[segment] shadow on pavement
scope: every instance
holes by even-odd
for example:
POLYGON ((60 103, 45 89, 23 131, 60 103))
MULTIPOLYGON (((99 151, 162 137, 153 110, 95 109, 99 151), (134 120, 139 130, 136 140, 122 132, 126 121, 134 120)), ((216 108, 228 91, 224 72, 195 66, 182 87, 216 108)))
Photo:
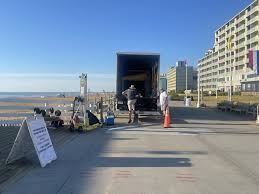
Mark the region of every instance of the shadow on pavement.
POLYGON ((120 140, 118 141, 123 140, 138 140, 138 138, 112 138, 112 140, 120 140))
POLYGON ((185 133, 198 134, 219 134, 234 135, 259 135, 259 133, 253 132, 242 132, 238 131, 240 132, 234 131, 206 131, 202 132, 188 131, 181 131, 177 130, 179 131, 170 131, 173 132, 185 133))
POLYGON ((162 150, 156 151, 148 151, 140 150, 142 151, 136 150, 132 151, 131 149, 130 151, 124 150, 120 150, 116 151, 105 151, 102 153, 109 154, 145 154, 162 155, 206 155, 209 153, 206 151, 166 151, 168 150, 164 151, 162 150))
POLYGON ((206 151, 148 151, 145 153, 152 154, 157 154, 161 155, 159 154, 170 155, 168 154, 176 155, 180 155, 184 154, 189 155, 206 155, 209 153, 206 151))
POLYGON ((96 164, 96 167, 190 167, 192 166, 191 162, 189 158, 160 158, 132 157, 100 157, 96 164))
MULTIPOLYGON (((232 126, 237 125, 237 126, 246 125, 244 126, 250 125, 254 126, 254 124, 250 123, 252 124, 246 123, 228 123, 230 122, 225 123, 221 122, 223 123, 215 123, 217 122, 213 123, 199 122, 185 122, 187 121, 181 122, 176 122, 178 121, 174 122, 172 120, 171 124, 193 124, 200 125, 198 124, 205 125, 231 125, 229 126, 234 125, 232 126)), ((191 127, 187 127, 185 128, 189 128, 191 127)))
POLYGON ((161 124, 163 121, 163 117, 159 118, 153 117, 143 117, 138 119, 140 120, 138 121, 143 122, 152 123, 157 124, 161 124))
POLYGON ((180 119, 172 118, 172 115, 171 118, 171 124, 188 124, 190 123, 184 120, 185 119, 180 119))
POLYGON ((183 122, 187 120, 206 120, 229 121, 251 121, 251 118, 244 115, 240 115, 232 113, 226 112, 220 112, 216 110, 210 109, 204 108, 206 109, 199 109, 192 107, 180 107, 176 106, 178 107, 170 107, 170 113, 171 119, 176 119, 180 121, 178 122, 183 122))
MULTIPOLYGON (((132 129, 124 130, 117 130, 118 133, 118 131, 129 132, 145 132, 150 134, 155 133, 153 134, 160 133, 180 133, 176 135, 187 134, 199 135, 202 134, 223 134, 240 135, 259 135, 259 133, 255 132, 250 132, 244 131, 246 132, 234 131, 210 131, 212 129, 204 128, 198 128, 203 130, 206 129, 209 131, 200 131, 184 130, 168 130, 169 129, 174 129, 172 128, 168 128, 167 130, 148 130, 149 129, 145 130, 144 129, 136 130, 132 129)), ((177 129, 179 129, 178 126, 177 129)), ((197 129, 196 127, 195 129, 197 129)), ((213 129, 215 130, 215 128, 213 129)))

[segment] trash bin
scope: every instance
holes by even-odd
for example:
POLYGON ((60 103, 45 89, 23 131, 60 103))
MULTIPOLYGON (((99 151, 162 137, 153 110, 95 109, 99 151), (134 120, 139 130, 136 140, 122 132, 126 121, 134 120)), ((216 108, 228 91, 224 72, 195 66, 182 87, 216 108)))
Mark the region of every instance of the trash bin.
POLYGON ((186 98, 185 101, 185 106, 187 107, 191 106, 191 98, 186 98))

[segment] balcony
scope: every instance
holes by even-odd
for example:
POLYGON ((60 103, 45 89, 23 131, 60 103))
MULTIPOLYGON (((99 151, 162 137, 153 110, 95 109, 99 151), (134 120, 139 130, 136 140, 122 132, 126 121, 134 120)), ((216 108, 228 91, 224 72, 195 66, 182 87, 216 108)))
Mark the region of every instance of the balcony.
POLYGON ((258 42, 257 44, 250 48, 250 49, 254 50, 258 50, 258 42))
POLYGON ((224 59, 220 59, 218 62, 218 63, 222 63, 225 62, 226 58, 222 58, 224 59))
POLYGON ((238 32, 242 30, 245 30, 246 26, 244 25, 246 24, 239 26, 236 31, 238 32))
POLYGON ((257 26, 254 27, 247 31, 247 34, 251 34, 255 32, 258 32, 257 26))
POLYGON ((247 53, 247 51, 245 50, 242 51, 237 53, 236 56, 236 57, 240 57, 246 55, 247 53))
POLYGON ((251 44, 255 42, 258 42, 259 40, 259 36, 257 34, 256 36, 248 40, 247 39, 247 44, 251 44))
POLYGON ((219 46, 219 50, 223 49, 223 47, 224 49, 226 45, 224 44, 223 44, 219 46))
POLYGON ((219 40, 218 43, 219 45, 224 44, 225 44, 226 41, 224 37, 224 40, 223 38, 219 40))
POLYGON ((239 41, 246 38, 245 33, 243 33, 241 34, 236 37, 236 41, 239 41))
MULTIPOLYGON (((218 56, 220 58, 226 55, 223 53, 218 56)), ((219 61, 219 59, 217 63, 221 63, 219 61)))
POLYGON ((220 65, 219 63, 218 70, 220 70, 225 68, 225 61, 223 61, 220 65))
POLYGON ((223 48, 219 50, 219 56, 225 55, 226 50, 223 46, 223 48))
POLYGON ((249 14, 251 15, 255 13, 257 11, 259 11, 259 7, 257 6, 256 6, 250 10, 249 14))
POLYGON ((221 42, 225 40, 225 34, 222 35, 222 34, 218 36, 219 42, 221 42))
POLYGON ((240 17, 237 21, 237 23, 239 23, 246 19, 246 15, 244 15, 240 17))
POLYGON ((248 25, 250 25, 257 21, 259 21, 259 16, 257 16, 253 18, 248 21, 248 25))
POLYGON ((239 49, 246 46, 245 44, 245 40, 244 42, 240 43, 236 46, 236 49, 239 49))
POLYGON ((237 62, 234 62, 234 66, 237 66, 245 64, 245 60, 241 60, 237 62))
POLYGON ((225 37, 225 30, 221 30, 221 32, 218 33, 218 36, 222 36, 221 38, 224 38, 225 37), (223 35, 223 36, 222 36, 223 35))

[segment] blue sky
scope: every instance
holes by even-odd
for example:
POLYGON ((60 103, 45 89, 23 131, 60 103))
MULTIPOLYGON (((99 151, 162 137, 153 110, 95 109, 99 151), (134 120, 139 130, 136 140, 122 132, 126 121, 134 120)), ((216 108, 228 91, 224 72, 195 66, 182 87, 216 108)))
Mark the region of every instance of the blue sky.
POLYGON ((88 73, 90 77, 89 84, 91 89, 96 91, 104 89, 113 90, 115 86, 116 51, 138 51, 157 52, 161 53, 161 71, 164 72, 178 60, 187 59, 190 65, 195 65, 198 59, 202 57, 205 51, 213 45, 214 37, 214 31, 246 6, 253 0, 187 0, 183 1, 167 0, 83 0, 0 0, 0 91, 79 91, 79 85, 78 74, 83 72, 88 73))

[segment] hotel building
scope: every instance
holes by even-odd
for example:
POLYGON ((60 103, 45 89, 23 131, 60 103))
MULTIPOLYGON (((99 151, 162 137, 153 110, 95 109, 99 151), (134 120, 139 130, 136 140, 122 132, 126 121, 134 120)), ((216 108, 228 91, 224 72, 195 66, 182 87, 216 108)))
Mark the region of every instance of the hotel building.
POLYGON ((215 39, 213 48, 208 50, 203 58, 198 61, 198 74, 200 86, 205 91, 213 91, 217 90, 224 91, 228 91, 232 85, 232 91, 248 91, 249 88, 257 90, 257 84, 259 92, 259 76, 256 75, 254 70, 249 67, 249 51, 252 50, 254 51, 259 50, 259 37, 258 33, 259 29, 259 7, 258 0, 256 0, 215 31, 215 39))

